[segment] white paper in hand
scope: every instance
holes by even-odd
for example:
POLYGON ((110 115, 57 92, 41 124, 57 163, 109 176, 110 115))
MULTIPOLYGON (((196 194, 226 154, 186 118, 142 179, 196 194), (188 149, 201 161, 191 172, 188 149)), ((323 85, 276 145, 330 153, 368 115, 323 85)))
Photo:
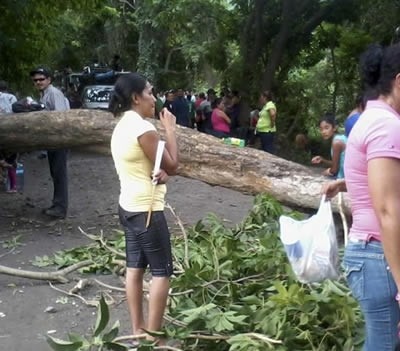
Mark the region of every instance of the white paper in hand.
POLYGON ((154 175, 155 175, 159 172, 161 164, 163 154, 165 145, 165 141, 160 140, 158 143, 156 157, 153 172, 153 179, 152 181, 155 186, 157 183, 157 182, 154 177, 154 175))

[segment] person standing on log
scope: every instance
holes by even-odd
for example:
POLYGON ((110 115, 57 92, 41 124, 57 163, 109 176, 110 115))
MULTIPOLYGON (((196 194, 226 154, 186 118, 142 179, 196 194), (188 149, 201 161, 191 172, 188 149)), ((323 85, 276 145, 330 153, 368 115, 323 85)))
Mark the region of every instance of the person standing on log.
MULTIPOLYGON (((47 153, 50 172, 53 182, 53 188, 54 186, 52 205, 42 212, 49 217, 62 219, 66 217, 68 209, 68 178, 67 167, 68 149, 58 149, 56 150, 48 150, 47 153)), ((30 76, 34 85, 40 92, 40 102, 44 104, 46 110, 51 111, 65 111, 69 110, 69 105, 68 101, 62 92, 51 84, 52 82, 51 73, 49 69, 45 67, 38 67, 30 72, 30 76)))
POLYGON ((269 153, 274 154, 275 150, 274 142, 276 131, 276 121, 277 111, 275 103, 272 100, 272 95, 270 91, 263 91, 260 96, 260 103, 263 107, 259 113, 259 118, 256 127, 256 133, 260 136, 261 142, 262 150, 269 153))
POLYGON ((175 174, 178 166, 178 150, 176 136, 176 117, 165 108, 160 112, 159 119, 165 130, 166 143, 161 163, 161 170, 159 174, 151 175, 156 157, 157 148, 160 138, 154 126, 145 119, 154 117, 156 99, 152 93, 152 86, 143 76, 137 73, 131 73, 118 78, 109 106, 109 110, 120 119, 113 132, 111 140, 111 152, 120 181, 119 214, 120 220, 125 232, 126 248, 126 288, 128 305, 134 334, 142 334, 143 330, 160 331, 169 291, 169 278, 173 273, 170 235, 164 214, 164 202, 166 191, 165 183, 169 175, 175 174), (148 322, 144 323, 143 302, 143 284, 144 272, 148 265, 150 267, 152 278, 148 308, 148 322), (150 206, 152 210, 149 225, 147 223, 150 206), (153 188, 152 176, 154 176, 156 181, 155 190, 153 188))
POLYGON ((368 90, 375 90, 378 94, 378 98, 367 102, 366 108, 352 129, 347 143, 344 167, 346 179, 325 184, 322 190, 330 199, 340 191, 347 191, 350 198, 353 221, 345 251, 343 264, 348 284, 354 297, 358 300, 365 319, 365 338, 364 351, 393 351, 399 340, 398 331, 400 318, 400 157, 400 43, 386 48, 372 44, 361 57, 361 70, 363 83, 368 90))

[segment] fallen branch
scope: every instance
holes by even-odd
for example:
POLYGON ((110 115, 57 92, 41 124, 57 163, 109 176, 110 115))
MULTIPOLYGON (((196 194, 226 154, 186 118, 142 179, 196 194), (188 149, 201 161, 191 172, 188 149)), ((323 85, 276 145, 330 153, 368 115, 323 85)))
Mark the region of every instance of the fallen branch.
POLYGON ((183 224, 181 220, 176 213, 172 207, 172 206, 167 203, 166 203, 165 207, 169 209, 171 213, 174 217, 180 228, 184 239, 185 246, 185 254, 184 259, 185 267, 188 268, 189 268, 189 256, 188 241, 188 237, 185 229, 183 224))
POLYGON ((50 282, 49 283, 49 284, 52 289, 64 294, 68 296, 75 297, 81 300, 85 305, 93 307, 97 307, 98 305, 98 301, 91 300, 87 300, 81 296, 77 294, 69 292, 66 291, 56 287, 50 282))
MULTIPOLYGON (((193 339, 213 341, 224 341, 228 340, 233 336, 216 334, 210 335, 203 334, 197 333, 187 335, 184 339, 193 339)), ((238 336, 249 337, 253 339, 257 339, 266 343, 271 344, 282 344, 283 341, 270 338, 265 335, 259 333, 252 332, 248 333, 237 334, 238 336)), ((141 334, 137 335, 120 336, 113 340, 114 342, 118 342, 132 340, 136 340, 145 338, 148 334, 141 334)))
POLYGON ((121 292, 126 292, 125 288, 122 288, 109 285, 100 281, 96 279, 93 279, 94 282, 99 285, 108 289, 121 292))
POLYGON ((113 248, 107 245, 106 241, 104 241, 103 231, 101 231, 101 235, 94 235, 88 234, 80 227, 78 227, 79 231, 85 236, 91 240, 100 242, 101 247, 102 247, 114 254, 123 258, 126 258, 126 254, 123 252, 116 250, 113 248))
POLYGON ((38 272, 32 271, 22 270, 0 265, 0 274, 4 274, 14 276, 31 279, 40 280, 53 281, 61 283, 66 283, 70 280, 65 276, 70 273, 86 266, 93 264, 93 260, 86 260, 81 262, 80 262, 58 271, 52 272, 38 272))
POLYGON ((7 252, 4 253, 0 255, 0 259, 1 258, 9 254, 10 254, 15 251, 15 247, 12 248, 12 249, 7 252))

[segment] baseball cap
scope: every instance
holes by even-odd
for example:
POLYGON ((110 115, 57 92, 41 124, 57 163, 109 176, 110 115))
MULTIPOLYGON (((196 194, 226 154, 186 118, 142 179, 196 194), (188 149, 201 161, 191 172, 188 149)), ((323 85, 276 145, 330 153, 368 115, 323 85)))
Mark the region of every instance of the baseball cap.
POLYGON ((38 67, 33 70, 29 72, 31 77, 35 75, 36 74, 41 74, 48 78, 49 77, 51 76, 51 73, 49 69, 45 67, 41 66, 38 67))

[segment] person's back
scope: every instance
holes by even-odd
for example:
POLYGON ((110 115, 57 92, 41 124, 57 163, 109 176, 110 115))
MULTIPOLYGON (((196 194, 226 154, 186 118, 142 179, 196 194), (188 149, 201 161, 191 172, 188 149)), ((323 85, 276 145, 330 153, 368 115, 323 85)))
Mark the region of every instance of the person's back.
MULTIPOLYGON (((344 174, 344 164, 345 154, 345 150, 340 151, 339 168, 337 175, 336 173, 336 178, 338 179, 342 179, 345 177, 344 174)), ((336 134, 333 139, 333 142, 338 141, 342 142, 343 144, 347 144, 347 138, 345 135, 341 134, 336 134)), ((331 147, 331 155, 333 158, 333 147, 331 147)))
POLYGON ((8 86, 6 82, 4 81, 0 81, 0 114, 3 114, 12 113, 12 104, 16 102, 17 101, 16 97, 8 92, 8 86))
POLYGON ((206 133, 210 133, 212 130, 212 124, 211 119, 212 111, 211 102, 208 100, 203 100, 200 105, 200 109, 202 112, 203 118, 202 127, 202 131, 204 131, 206 133))
POLYGON ((172 103, 172 112, 176 117, 176 123, 183 126, 188 127, 189 125, 189 108, 188 101, 182 96, 177 96, 177 97, 172 103))
POLYGON ((377 100, 368 102, 366 110, 362 114, 362 116, 352 130, 346 148, 346 157, 344 163, 344 167, 346 175, 346 184, 349 195, 352 200, 352 206, 353 224, 350 232, 350 236, 365 238, 365 233, 379 239, 380 237, 380 226, 373 207, 368 187, 368 161, 377 157, 395 157, 400 158, 400 138, 392 134, 400 128, 400 122, 398 114, 380 101, 377 100), (388 137, 393 144, 388 149, 387 142, 388 137), (383 109, 386 113, 381 113, 383 109))

